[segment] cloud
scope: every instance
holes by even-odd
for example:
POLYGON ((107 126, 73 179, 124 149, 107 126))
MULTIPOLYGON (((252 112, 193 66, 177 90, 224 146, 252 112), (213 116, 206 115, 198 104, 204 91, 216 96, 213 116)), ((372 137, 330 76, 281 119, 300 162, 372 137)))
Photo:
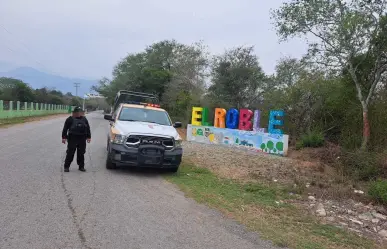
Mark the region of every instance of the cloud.
POLYGON ((279 44, 269 17, 269 9, 278 7, 282 1, 278 0, 267 1, 239 0, 201 0, 193 1, 163 0, 144 0, 140 1, 118 0, 89 0, 77 1, 73 0, 61 1, 37 0, 33 1, 17 0, 2 0, 0 4, 0 24, 8 30, 11 34, 0 28, 1 39, 0 44, 0 54, 4 55, 3 60, 22 65, 28 65, 67 76, 93 78, 109 76, 114 65, 129 52, 137 52, 154 42, 166 39, 175 39, 180 42, 191 43, 201 40, 209 46, 211 53, 221 53, 227 48, 245 44, 254 45, 262 66, 269 73, 273 71, 276 60, 280 58, 281 54, 299 57, 306 50, 306 45, 298 41, 293 41, 288 44, 279 44))

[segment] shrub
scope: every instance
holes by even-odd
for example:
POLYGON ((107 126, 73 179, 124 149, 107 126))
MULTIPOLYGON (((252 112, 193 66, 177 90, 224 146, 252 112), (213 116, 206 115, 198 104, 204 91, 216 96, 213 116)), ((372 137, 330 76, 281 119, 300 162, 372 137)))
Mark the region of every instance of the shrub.
POLYGON ((382 204, 387 205, 387 180, 376 180, 378 181, 374 181, 370 186, 368 193, 373 199, 382 204))
POLYGON ((302 136, 301 136, 300 140, 296 143, 296 149, 300 149, 305 147, 309 147, 316 148, 320 147, 324 145, 324 136, 322 132, 315 131, 311 131, 306 134, 302 136))
POLYGON ((381 155, 377 153, 359 150, 352 152, 343 152, 340 161, 341 166, 344 172, 345 173, 359 180, 373 180, 377 178, 382 172, 383 164, 381 155))

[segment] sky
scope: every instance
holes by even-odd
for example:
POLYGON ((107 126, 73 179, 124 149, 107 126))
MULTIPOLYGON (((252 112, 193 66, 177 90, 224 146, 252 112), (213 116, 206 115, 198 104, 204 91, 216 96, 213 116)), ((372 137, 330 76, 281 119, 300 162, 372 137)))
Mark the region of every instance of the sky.
POLYGON ((105 76, 110 77, 114 65, 129 53, 139 52, 152 43, 167 39, 174 39, 181 43, 190 44, 202 40, 212 54, 221 54, 227 49, 242 45, 253 45, 262 67, 266 73, 273 73, 277 61, 284 56, 300 57, 306 52, 307 44, 302 40, 293 40, 280 44, 270 17, 270 9, 279 7, 284 0, 259 1, 255 0, 197 0, 193 1, 175 0, 79 0, 54 1, 50 0, 0 0, 0 61, 13 66, 29 66, 47 72, 69 77, 75 77, 87 79, 99 79, 105 76))

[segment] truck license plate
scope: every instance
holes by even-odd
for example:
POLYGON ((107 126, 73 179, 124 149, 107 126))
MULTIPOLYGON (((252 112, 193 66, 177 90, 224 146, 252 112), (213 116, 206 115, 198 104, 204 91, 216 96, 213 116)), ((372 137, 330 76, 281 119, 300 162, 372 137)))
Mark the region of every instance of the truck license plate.
POLYGON ((147 164, 154 164, 158 162, 158 158, 152 158, 150 159, 146 159, 145 162, 147 164))

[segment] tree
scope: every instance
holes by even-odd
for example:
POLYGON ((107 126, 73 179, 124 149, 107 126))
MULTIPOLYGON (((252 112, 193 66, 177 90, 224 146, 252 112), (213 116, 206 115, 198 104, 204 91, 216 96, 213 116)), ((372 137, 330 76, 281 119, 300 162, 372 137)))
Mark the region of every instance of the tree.
POLYGON ((295 58, 287 57, 282 57, 278 62, 275 68, 275 75, 271 77, 273 78, 271 80, 273 81, 272 86, 279 89, 283 88, 287 88, 293 86, 302 76, 302 74, 305 74, 307 70, 306 69, 304 64, 302 61, 295 58))
POLYGON ((4 100, 26 102, 32 102, 43 103, 56 104, 58 105, 76 103, 79 105, 81 102, 79 98, 72 100, 73 96, 70 92, 65 95, 60 91, 53 89, 49 89, 45 87, 37 89, 33 89, 27 84, 20 80, 11 78, 1 77, 0 80, 0 100, 4 100))
POLYGON ((182 118, 186 122, 188 122, 190 115, 190 110, 193 105, 199 105, 201 97, 202 97, 206 89, 205 82, 208 76, 207 70, 209 65, 207 52, 205 47, 204 47, 201 42, 191 45, 179 46, 174 51, 170 71, 171 69, 171 77, 165 88, 162 100, 163 106, 168 109, 168 110, 172 116, 182 118))
POLYGON ((257 56, 253 54, 254 52, 254 47, 245 47, 241 46, 227 51, 223 55, 214 57, 211 76, 213 84, 209 88, 210 95, 217 101, 227 100, 230 106, 237 108, 249 107, 260 100, 264 91, 266 90, 268 81, 262 69, 259 64, 257 56))
POLYGON ((344 1, 342 0, 326 1, 293 0, 289 3, 285 3, 278 9, 272 12, 276 28, 281 41, 297 36, 313 35, 319 42, 309 44, 308 59, 318 64, 327 69, 331 69, 338 72, 344 68, 349 73, 356 89, 358 99, 362 105, 363 119, 363 139, 361 147, 363 150, 367 147, 370 137, 370 127, 368 115, 368 109, 370 102, 373 98, 376 87, 387 70, 387 19, 385 13, 387 6, 387 2, 379 0, 358 0, 344 1), (372 68, 368 72, 369 74, 364 77, 360 78, 358 72, 364 64, 371 64, 372 68))
POLYGON ((29 102, 34 101, 34 95, 33 90, 30 88, 31 87, 22 81, 17 79, 9 78, 2 77, 1 79, 0 77, 0 89, 1 99, 16 101, 29 102))
POLYGON ((122 60, 114 67, 112 80, 104 78, 100 81, 98 85, 93 87, 95 91, 106 97, 108 102, 112 105, 116 93, 120 90, 128 90, 158 94, 164 108, 171 112, 171 115, 182 114, 186 115, 188 109, 192 105, 193 101, 200 99, 204 86, 205 70, 208 64, 206 56, 200 43, 192 45, 187 45, 179 43, 174 40, 165 40, 148 46, 142 53, 130 54, 122 60))
POLYGON ((117 92, 114 92, 113 89, 114 86, 108 78, 105 77, 100 80, 99 81, 97 85, 92 86, 92 90, 97 92, 106 98, 106 101, 112 105, 113 103, 114 105, 114 99, 117 92))
MULTIPOLYGON (((169 56, 166 52, 167 48, 162 49, 158 44, 154 44, 153 47, 147 47, 147 52, 145 52, 134 54, 130 54, 122 60, 114 67, 112 75, 113 75, 113 79, 111 80, 104 78, 100 81, 98 85, 93 87, 92 89, 106 97, 110 104, 112 103, 116 94, 119 90, 128 90, 158 94, 160 98, 164 92, 164 88, 170 77, 170 73, 166 61, 169 60, 161 55, 169 56), (156 51, 152 50, 155 46, 156 51), (160 51, 160 55, 156 53, 160 51)), ((165 46, 170 46, 170 44, 166 44, 165 46)))

